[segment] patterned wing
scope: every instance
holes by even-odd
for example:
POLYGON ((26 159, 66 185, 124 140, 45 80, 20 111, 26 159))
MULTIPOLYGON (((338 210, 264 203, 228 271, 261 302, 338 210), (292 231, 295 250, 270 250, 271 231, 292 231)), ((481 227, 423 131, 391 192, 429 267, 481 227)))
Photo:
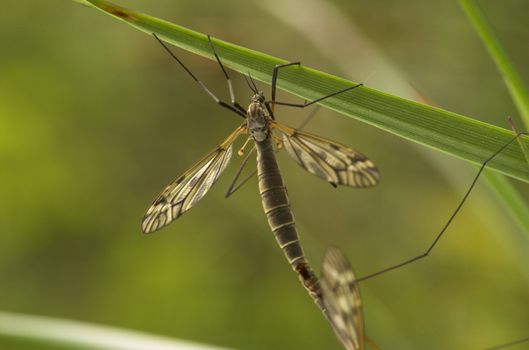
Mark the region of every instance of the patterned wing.
POLYGON ((302 132, 278 123, 273 123, 273 127, 283 132, 283 145, 289 154, 298 164, 311 173, 325 180, 334 186, 339 185, 354 187, 370 187, 376 185, 379 181, 379 172, 375 165, 364 155, 346 146, 309 133, 302 132))
POLYGON ((151 233, 167 225, 179 217, 185 212, 195 205, 210 189, 217 180, 227 165, 232 155, 232 144, 236 137, 245 130, 242 126, 237 129, 220 145, 164 189, 150 207, 146 213, 142 221, 142 229, 144 233, 151 233))
POLYGON ((329 319, 338 338, 347 350, 359 350, 364 349, 365 340, 363 319, 362 315, 360 295, 351 266, 341 251, 336 248, 329 248, 326 253, 323 260, 322 267, 321 286, 324 306, 326 307, 329 319))

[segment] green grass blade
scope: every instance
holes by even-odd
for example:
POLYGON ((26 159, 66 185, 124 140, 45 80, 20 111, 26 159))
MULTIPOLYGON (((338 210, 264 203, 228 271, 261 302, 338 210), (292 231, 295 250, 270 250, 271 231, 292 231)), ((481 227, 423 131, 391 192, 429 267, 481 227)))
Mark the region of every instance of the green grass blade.
POLYGON ((133 331, 69 320, 47 317, 17 314, 0 310, 0 348, 4 349, 4 345, 14 343, 24 345, 29 345, 36 349, 63 349, 124 350, 222 350, 221 348, 209 346, 133 331))
POLYGON ((529 92, 526 87, 497 37, 495 36, 490 24, 481 10, 474 0, 460 0, 460 3, 474 27, 476 31, 482 40, 496 64, 502 75, 504 80, 525 124, 525 128, 529 131, 529 92))
MULTIPOLYGON (((489 22, 475 1, 476 0, 460 0, 461 5, 490 54, 503 77, 510 93, 524 123, 525 129, 529 131, 529 92, 520 76, 513 65, 501 43, 494 33, 489 22)), ((529 165, 529 152, 527 147, 522 142, 519 142, 526 161, 529 165)))
MULTIPOLYGON (((515 104, 525 125, 525 129, 529 131, 529 92, 520 77, 499 40, 494 33, 489 22, 477 4, 474 0, 460 0, 461 5, 502 75, 515 104)), ((529 207, 526 201, 507 179, 502 176, 490 172, 486 172, 485 177, 490 188, 493 189, 498 199, 509 209, 509 213, 513 219, 525 234, 529 234, 529 207)), ((527 164, 529 164, 529 153, 526 146, 523 142, 519 142, 524 157, 527 164)))
MULTIPOLYGON (((514 135, 511 131, 472 119, 458 114, 389 95, 373 89, 362 87, 326 100, 321 104, 336 111, 412 141, 425 145, 468 161, 479 164, 503 145, 514 135)), ((82 3, 88 3, 107 14, 119 19, 148 34, 155 33, 163 39, 179 47, 205 57, 213 59, 206 35, 191 30, 156 18, 117 6, 102 0, 87 0, 82 3)), ((278 81, 278 87, 305 99, 314 99, 356 83, 303 66, 289 68, 281 72, 278 81)), ((225 65, 241 73, 248 73, 259 80, 270 84, 273 66, 287 61, 223 41, 215 39, 214 43, 218 53, 225 65)), ((490 168, 529 183, 529 168, 518 145, 511 145, 490 164, 490 168)), ((528 138, 524 138, 524 143, 529 144, 528 138)))

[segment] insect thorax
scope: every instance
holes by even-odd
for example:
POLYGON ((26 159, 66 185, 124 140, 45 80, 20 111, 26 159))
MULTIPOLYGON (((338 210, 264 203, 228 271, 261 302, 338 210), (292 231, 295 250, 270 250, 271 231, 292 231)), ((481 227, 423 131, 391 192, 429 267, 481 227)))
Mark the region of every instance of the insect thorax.
POLYGON ((262 93, 258 93, 253 96, 247 111, 247 127, 250 133, 254 140, 260 142, 265 140, 268 136, 270 131, 269 130, 268 120, 270 117, 264 101, 264 97, 262 93))

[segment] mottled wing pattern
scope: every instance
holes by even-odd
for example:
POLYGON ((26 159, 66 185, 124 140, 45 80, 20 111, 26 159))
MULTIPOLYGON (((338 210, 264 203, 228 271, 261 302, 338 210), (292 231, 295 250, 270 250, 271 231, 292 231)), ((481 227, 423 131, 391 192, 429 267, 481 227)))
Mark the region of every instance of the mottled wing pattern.
POLYGON ((315 135, 300 131, 278 123, 274 123, 273 127, 283 132, 282 139, 284 147, 292 158, 301 166, 311 173, 327 181, 333 185, 341 185, 353 187, 370 187, 376 185, 379 181, 379 172, 375 165, 364 155, 346 146, 323 138, 315 135))
POLYGON ((180 216, 192 207, 207 193, 217 180, 227 165, 232 155, 232 144, 238 135, 244 131, 241 126, 233 133, 220 145, 164 189, 150 207, 146 213, 142 221, 142 229, 144 233, 151 233, 167 225, 180 216))
POLYGON ((360 350, 364 349, 365 339, 360 295, 351 266, 341 251, 336 248, 329 248, 326 253, 323 260, 322 267, 321 286, 324 306, 326 307, 329 319, 338 338, 347 350, 360 350))

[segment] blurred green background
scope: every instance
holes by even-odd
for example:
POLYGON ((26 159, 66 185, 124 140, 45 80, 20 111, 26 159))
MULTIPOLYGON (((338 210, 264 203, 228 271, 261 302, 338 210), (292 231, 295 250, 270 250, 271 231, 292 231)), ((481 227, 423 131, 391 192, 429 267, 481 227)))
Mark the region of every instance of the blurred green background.
MULTIPOLYGON (((166 229, 150 237, 140 234, 140 220, 150 203, 166 184, 216 146, 241 120, 214 104, 150 37, 95 10, 67 1, 31 1, 3 3, 0 27, 0 160, 0 310, 81 320, 240 349, 341 349, 323 318, 303 290, 275 242, 263 214, 255 179, 226 201, 223 194, 241 159, 236 156, 220 181, 196 207, 166 229)), ((403 97, 408 93, 400 89, 409 82, 443 108, 504 127, 509 114, 522 126, 499 73, 456 1, 311 1, 280 7, 268 3, 234 0, 199 2, 161 0, 154 2, 121 0, 117 3, 237 44, 358 81, 403 97)), ((526 238, 481 180, 470 200, 429 259, 361 284, 367 333, 383 349, 478 349, 529 335, 529 246, 526 238)), ((456 206, 477 168, 326 110, 321 110, 306 129, 349 145, 368 155, 381 168, 382 184, 370 190, 335 189, 301 169, 283 153, 279 158, 307 256, 317 269, 326 247, 333 245, 343 248, 360 277, 420 253, 431 241, 456 206)), ((521 0, 482 0, 481 4, 524 79, 529 81, 529 51, 528 2, 521 0)), ((214 92, 228 100, 226 83, 215 62, 174 50, 214 92)), ((280 108, 277 112, 283 122, 295 126, 310 112, 280 108)), ((251 94, 240 75, 232 73, 238 99, 244 106, 251 94)), ((17 345, 0 337, 1 349, 36 349, 35 345, 17 345)), ((297 100, 284 93, 281 100, 297 100)), ((528 187, 518 184, 524 195, 528 187)))

